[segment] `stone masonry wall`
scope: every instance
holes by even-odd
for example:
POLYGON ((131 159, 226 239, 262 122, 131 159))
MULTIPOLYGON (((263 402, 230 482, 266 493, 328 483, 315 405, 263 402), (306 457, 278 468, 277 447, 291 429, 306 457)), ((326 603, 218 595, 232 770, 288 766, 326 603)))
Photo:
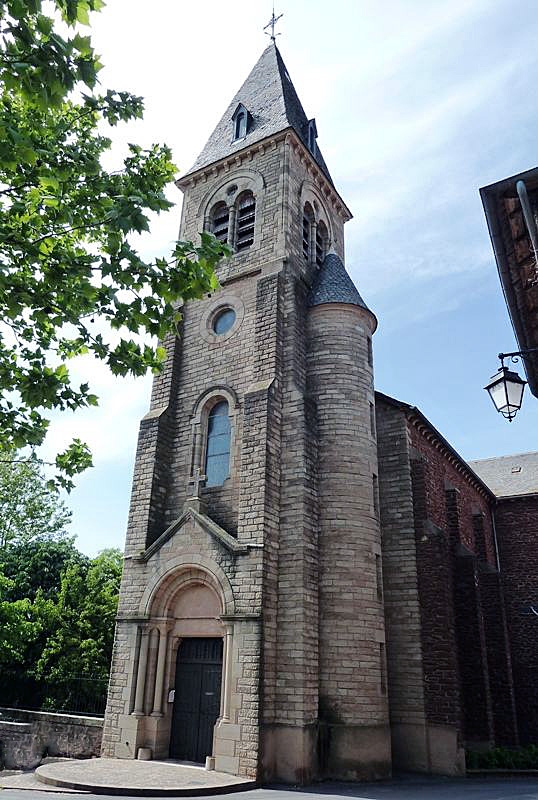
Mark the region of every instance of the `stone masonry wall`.
POLYGON ((494 500, 461 461, 445 447, 434 431, 409 407, 378 394, 376 404, 378 440, 389 685, 394 764, 404 767, 456 773, 463 769, 462 742, 517 743, 509 645, 504 610, 504 600, 498 572, 492 514, 494 500))
POLYGON ((533 496, 499 500, 495 513, 504 593, 506 600, 506 612, 510 641, 520 740, 522 744, 538 743, 538 683, 536 679, 538 672, 538 617, 531 609, 538 611, 538 497, 533 496))
MULTIPOLYGON (((302 251, 302 209, 308 201, 330 232, 329 246, 343 256, 343 224, 350 214, 293 133, 285 133, 185 179, 181 237, 194 239, 206 225, 214 202, 229 202, 232 221, 234 198, 247 188, 257 198, 254 242, 248 250, 233 255, 219 267, 221 290, 183 308, 182 338, 165 342, 170 354, 164 373, 155 380, 150 412, 141 423, 103 747, 103 754, 133 758, 140 746, 150 746, 159 757, 165 757, 171 710, 159 688, 172 686, 179 623, 152 608, 153 598, 161 589, 171 594, 175 575, 187 568, 205 570, 227 596, 222 622, 225 633, 225 715, 216 725, 213 752, 216 768, 253 776, 260 773, 260 727, 266 726, 262 752, 264 775, 304 781, 317 775, 318 666, 318 399, 307 389, 307 293, 317 268, 314 260, 305 260, 302 251), (221 544, 186 516, 195 467, 204 468, 204 436, 206 403, 223 396, 228 400, 232 433, 229 477, 222 486, 201 488, 199 508, 237 541, 237 548, 221 544), (236 310, 236 322, 228 335, 217 337, 211 329, 214 315, 227 304, 236 310)), ((356 626, 349 642, 326 647, 321 676, 339 707, 340 721, 330 720, 333 758, 327 773, 339 777, 388 773, 387 707, 379 535, 375 486, 377 470, 371 365, 368 361, 368 324, 352 324, 351 373, 342 373, 346 385, 337 398, 331 391, 320 395, 325 403, 338 401, 343 422, 350 421, 349 399, 358 403, 351 415, 359 453, 358 493, 344 481, 338 490, 337 529, 347 525, 360 552, 347 578, 350 614, 363 615, 367 623, 356 626), (362 642, 356 654, 353 643, 362 642)), ((349 570, 350 563, 342 549, 343 565, 325 549, 335 575, 349 570)), ((333 610, 329 601, 324 613, 326 636, 331 637, 333 610)))
MULTIPOLYGON (((449 671, 453 685, 459 684, 459 730, 462 741, 493 742, 495 726, 499 730, 504 721, 511 718, 510 729, 514 730, 513 703, 511 692, 510 663, 502 614, 496 635, 504 639, 505 645, 495 658, 491 640, 488 645, 487 634, 488 627, 480 590, 480 573, 497 574, 496 550, 492 518, 493 498, 474 477, 463 462, 457 460, 421 422, 410 424, 410 439, 415 455, 422 465, 424 484, 424 514, 433 537, 437 536, 447 555, 441 559, 443 566, 435 569, 437 581, 443 569, 452 587, 446 586, 446 608, 450 607, 452 599, 458 658, 457 670, 453 666, 449 671), (495 683, 496 704, 492 703, 492 683, 495 683), (490 677, 490 665, 496 672, 490 677), (505 658, 499 655, 504 650, 505 658)), ((427 637, 423 645, 435 660, 442 657, 443 647, 427 637)), ((451 631, 449 620, 443 620, 441 610, 438 616, 439 639, 446 624, 451 631)), ((427 680, 428 692, 435 692, 435 682, 427 680)), ((502 608, 504 601, 500 593, 496 599, 497 607, 502 608)), ((431 720, 434 709, 441 708, 437 699, 432 704, 431 720)), ((417 554, 423 544, 417 537, 417 554)), ((452 713, 456 713, 456 689, 452 713)), ((426 566, 427 561, 419 558, 419 570, 421 562, 426 566)), ((438 603, 440 595, 435 591, 438 603)), ((439 663, 437 669, 445 669, 439 663)))
POLYGON ((429 769, 424 691, 420 607, 419 600, 411 470, 407 423, 404 413, 376 398, 376 420, 379 468, 379 486, 381 519, 383 584, 387 646, 388 689, 392 742, 393 766, 397 768, 425 771, 429 769))
POLYGON ((51 756, 74 758, 91 758, 99 755, 103 725, 103 719, 81 716, 6 708, 0 708, 0 769, 33 769, 40 764, 44 757, 51 756))
POLYGON ((280 485, 278 502, 279 528, 276 548, 268 539, 265 546, 266 590, 264 597, 264 650, 263 717, 264 730, 263 775, 296 783, 309 781, 317 776, 317 730, 319 667, 318 662, 318 549, 316 468, 317 464, 316 407, 306 390, 307 312, 306 302, 309 288, 317 268, 313 261, 305 259, 302 247, 302 226, 303 208, 307 199, 315 206, 318 220, 323 220, 343 248, 343 221, 346 215, 335 193, 327 193, 328 183, 302 146, 298 147, 293 135, 286 135, 282 176, 282 220, 284 228, 286 260, 283 281, 282 391, 280 485))
MULTIPOLYGON (((265 538, 273 538, 275 496, 270 494, 268 471, 274 474, 279 487, 278 467, 270 461, 278 458, 278 411, 280 334, 279 329, 278 271, 282 268, 274 222, 282 214, 281 195, 282 143, 258 149, 256 163, 223 172, 220 180, 224 184, 249 180, 257 191, 257 229, 254 243, 247 253, 235 255, 219 269, 223 288, 209 298, 188 304, 183 310, 182 338, 168 343, 169 357, 164 373, 155 380, 151 410, 142 425, 136 464, 119 613, 120 621, 116 636, 103 753, 134 757, 143 725, 125 719, 132 707, 137 647, 136 627, 145 616, 141 605, 144 592, 157 578, 166 560, 193 552, 187 538, 178 532, 147 562, 136 557, 180 515, 187 497, 196 441, 193 417, 205 393, 224 391, 231 397, 232 443, 230 474, 223 487, 202 489, 202 497, 211 518, 252 549, 248 556, 232 556, 220 547, 207 542, 194 559, 207 555, 227 576, 232 586, 235 615, 261 615, 263 583, 263 546, 265 538), (211 312, 224 302, 234 306, 238 320, 231 335, 220 339, 211 334, 211 312), (161 520, 155 531, 149 522, 152 516, 161 520), (121 732, 120 718, 134 730, 121 732), (166 479, 160 478, 165 463, 166 479)), ((240 687, 245 702, 233 712, 241 746, 229 757, 229 770, 255 775, 257 769, 260 644, 259 631, 244 653, 239 653, 233 679, 236 691, 240 687)), ((202 228, 213 190, 219 181, 212 177, 194 181, 186 188, 181 236, 194 239, 202 228)))
POLYGON ((456 638, 452 563, 448 533, 433 522, 428 512, 433 510, 429 483, 432 477, 428 470, 428 464, 422 459, 416 457, 411 460, 419 595, 421 610, 421 635, 423 658, 426 718, 429 724, 452 728, 459 733, 460 715, 459 677, 456 650, 456 638))
POLYGON ((330 304, 310 308, 308 334, 309 345, 308 366, 309 393, 317 405, 318 434, 320 599, 320 720, 327 735, 325 764, 319 764, 323 775, 353 778, 379 777, 390 772, 390 749, 386 687, 385 638, 383 604, 378 588, 379 574, 376 555, 380 555, 380 533, 377 506, 377 452, 375 434, 371 427, 369 400, 372 390, 372 368, 369 362, 367 342, 376 324, 371 314, 355 306, 330 304))

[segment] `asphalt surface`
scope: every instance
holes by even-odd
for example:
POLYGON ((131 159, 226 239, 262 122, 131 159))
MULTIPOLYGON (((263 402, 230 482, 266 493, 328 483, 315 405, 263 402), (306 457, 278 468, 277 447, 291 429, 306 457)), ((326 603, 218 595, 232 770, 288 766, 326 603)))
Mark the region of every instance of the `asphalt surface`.
MULTIPOLYGON (((239 800, 338 800, 338 798, 354 798, 354 800, 538 800, 538 778, 477 779, 422 778, 416 777, 371 784, 321 784, 299 788, 278 786, 242 792, 232 796, 239 800)), ((74 793, 50 792, 42 792, 31 789, 25 790, 2 789, 0 793, 0 800, 52 800, 51 795, 56 800, 73 800, 74 793)), ((83 797, 95 797, 101 800, 117 800, 117 797, 84 794, 83 797)))

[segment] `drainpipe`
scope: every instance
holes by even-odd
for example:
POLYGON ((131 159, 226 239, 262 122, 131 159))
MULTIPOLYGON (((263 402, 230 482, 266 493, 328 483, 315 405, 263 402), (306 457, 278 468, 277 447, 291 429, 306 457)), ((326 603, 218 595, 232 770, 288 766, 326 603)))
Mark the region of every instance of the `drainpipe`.
POLYGON ((526 186, 524 181, 520 180, 516 182, 516 189, 520 200, 527 229, 530 236, 536 262, 538 263, 538 230, 536 222, 530 203, 526 186))
POLYGON ((493 537, 496 561, 497 570, 500 574, 501 569, 499 553, 497 532, 496 528, 495 517, 495 513, 497 501, 491 511, 491 516, 493 537))

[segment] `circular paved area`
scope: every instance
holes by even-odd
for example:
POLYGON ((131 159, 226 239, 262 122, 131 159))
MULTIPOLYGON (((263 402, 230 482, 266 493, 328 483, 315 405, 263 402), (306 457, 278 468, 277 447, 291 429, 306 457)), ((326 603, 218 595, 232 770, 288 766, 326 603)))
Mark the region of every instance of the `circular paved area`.
POLYGON ((153 795, 158 796, 191 796, 217 794, 246 790, 256 787, 255 781, 213 771, 207 771, 202 767, 184 765, 168 761, 143 761, 120 759, 99 758, 86 760, 74 760, 43 765, 36 770, 35 777, 45 784, 103 794, 117 794, 135 796, 153 795))

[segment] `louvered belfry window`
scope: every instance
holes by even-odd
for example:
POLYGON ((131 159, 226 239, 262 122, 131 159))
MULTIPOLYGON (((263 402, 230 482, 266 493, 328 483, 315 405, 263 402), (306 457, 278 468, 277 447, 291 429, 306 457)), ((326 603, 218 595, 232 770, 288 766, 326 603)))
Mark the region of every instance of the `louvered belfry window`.
POLYGON ((214 208, 211 217, 211 231, 220 242, 224 243, 228 243, 229 223, 229 212, 228 208, 224 202, 220 202, 214 208))
POLYGON ((302 240, 303 254, 305 259, 308 259, 309 253, 310 222, 305 215, 303 218, 303 231, 302 240))
POLYGON ((325 257, 327 250, 328 235, 326 225, 321 221, 317 224, 316 237, 316 265, 321 266, 325 257))
POLYGON ((310 232, 311 224, 315 218, 311 207, 309 203, 306 203, 303 214, 302 244, 304 258, 308 261, 310 256, 310 232))
POLYGON ((235 248, 238 252, 248 248, 253 244, 254 236, 256 202, 252 192, 245 192, 239 198, 237 208, 237 222, 235 248))

